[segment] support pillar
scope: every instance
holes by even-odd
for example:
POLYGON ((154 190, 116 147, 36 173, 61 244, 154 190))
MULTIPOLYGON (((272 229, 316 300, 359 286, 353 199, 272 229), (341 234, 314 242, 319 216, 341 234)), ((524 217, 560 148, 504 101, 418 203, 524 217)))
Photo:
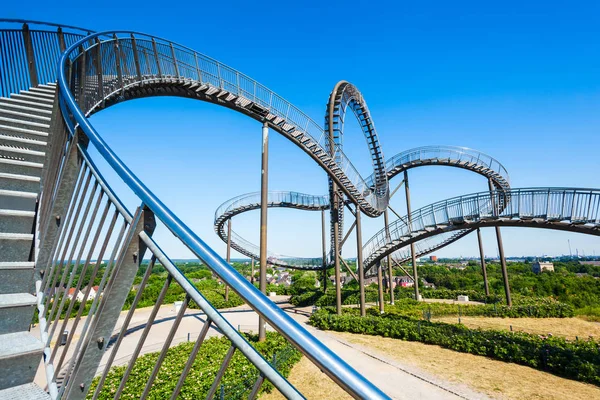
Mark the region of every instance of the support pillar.
POLYGON ((253 256, 251 259, 251 274, 250 281, 253 285, 254 284, 255 266, 255 260, 253 256))
POLYGON ((332 205, 333 209, 332 215, 334 216, 333 224, 334 230, 333 248, 334 250, 334 258, 336 289, 336 310, 338 315, 342 314, 341 286, 340 256, 339 227, 339 218, 338 199, 337 186, 335 183, 333 186, 333 194, 334 200, 332 205))
MULTIPOLYGON (((261 292, 266 295, 266 281, 267 259, 267 234, 268 190, 268 139, 269 130, 267 122, 264 121, 262 129, 262 157, 261 180, 261 201, 260 224, 260 279, 259 287, 261 292)), ((259 317, 259 341, 264 341, 266 337, 266 321, 261 317, 259 317)))
POLYGON ((384 298, 383 287, 382 270, 382 266, 380 261, 378 261, 377 266, 378 289, 379 303, 379 310, 382 315, 384 312, 384 298))
MULTIPOLYGON (((228 230, 227 247, 226 260, 228 264, 231 264, 231 257, 230 259, 231 253, 231 229, 232 221, 233 220, 229 219, 228 224, 228 230)), ((229 287, 226 283, 225 286, 225 301, 227 302, 229 299, 229 287)))
MULTIPOLYGON (((508 306, 512 306, 512 303, 510 291, 506 261, 503 246, 502 238, 499 225, 495 227, 498 248, 500 259, 505 292, 506 301, 508 306)), ((493 195, 494 189, 493 184, 491 179, 489 179, 488 182, 491 198, 493 210, 493 215, 498 218, 499 211, 498 206, 496 202, 495 196, 493 195)))
MULTIPOLYGON (((393 269, 391 257, 391 253, 387 256, 388 278, 388 282, 390 294, 390 305, 394 305, 394 298, 393 275, 393 269)), ((389 219, 387 207, 384 213, 384 221, 386 233, 387 242, 391 241, 389 230, 389 219)))
MULTIPOLYGON (((415 300, 419 302, 419 282, 417 269, 415 249, 414 243, 411 243, 410 246, 412 262, 414 283, 414 290, 415 300)), ((410 231, 412 231, 412 220, 411 211, 410 192, 409 187, 408 174, 405 169, 404 174, 405 190, 408 221, 410 231)))
POLYGON ((489 286, 488 282, 486 266, 484 253, 482 239, 480 229, 481 228, 477 228, 477 233, 479 248, 481 263, 483 277, 484 281, 484 285, 486 296, 489 296, 489 286))
POLYGON ((357 250, 357 263, 360 299, 360 314, 362 317, 366 316, 365 301, 364 274, 363 262, 362 249, 363 245, 362 241, 361 224, 361 211, 359 206, 357 204, 356 209, 356 228, 357 250))
POLYGON ((323 271, 322 269, 323 281, 323 293, 326 293, 328 277, 327 269, 326 246, 326 233, 325 214, 325 210, 322 210, 321 216, 322 224, 322 263, 323 271))

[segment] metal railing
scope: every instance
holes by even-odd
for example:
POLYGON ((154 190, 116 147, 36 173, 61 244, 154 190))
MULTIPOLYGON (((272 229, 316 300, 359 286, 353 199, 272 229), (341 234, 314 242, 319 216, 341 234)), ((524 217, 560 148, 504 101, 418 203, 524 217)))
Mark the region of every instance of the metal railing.
MULTIPOLYGON (((153 265, 157 261, 167 269, 168 275, 115 395, 119 397, 152 326, 160 305, 171 285, 179 285, 185 293, 184 303, 174 322, 141 397, 148 397, 186 307, 192 299, 209 317, 203 332, 213 324, 231 341, 231 348, 206 397, 212 398, 232 354, 238 350, 257 368, 261 381, 267 379, 287 398, 302 398, 301 394, 235 330, 185 277, 151 238, 156 220, 162 224, 273 327, 354 398, 389 398, 317 340, 305 329, 268 299, 199 238, 153 194, 113 152, 84 115, 102 102, 100 94, 107 98, 127 85, 140 83, 127 74, 126 66, 135 62, 120 51, 128 45, 144 47, 156 41, 157 48, 170 49, 178 60, 195 53, 166 41, 134 38, 102 40, 109 32, 89 36, 76 42, 61 56, 58 80, 59 88, 54 108, 56 120, 51 133, 52 146, 45 172, 40 212, 39 247, 36 268, 44 277, 37 282, 40 323, 46 353, 45 363, 50 392, 53 398, 85 398, 93 377, 101 373, 94 399, 102 391, 104 380, 124 338, 127 325, 133 316, 153 265), (111 168, 139 198, 141 205, 132 216, 124 207, 95 167, 86 149, 89 144, 98 152, 99 158, 111 168), (85 319, 65 297, 71 288, 82 290, 84 272, 75 283, 76 272, 91 269, 93 274, 101 274, 99 291, 103 295, 95 297, 85 319), (112 348, 106 352, 117 319, 133 286, 133 279, 146 253, 150 256, 150 263, 112 348), (70 322, 78 326, 71 329, 67 345, 61 347, 53 341, 70 322), (109 253, 109 262, 101 263, 109 253), (103 72, 93 68, 101 65, 103 72), (97 371, 102 360, 104 368, 97 371)), ((185 64, 178 61, 169 65, 164 50, 156 60, 156 73, 172 72, 181 77, 185 64)), ((184 382, 204 337, 199 337, 172 395, 174 399, 184 382)), ((214 61, 223 85, 229 70, 214 61)), ((135 68, 152 68, 153 63, 144 64, 137 60, 135 68)), ((208 73, 195 68, 194 73, 208 73)), ((255 91, 262 88, 255 83, 255 91)), ((241 93, 241 83, 236 89, 241 93)), ((84 301, 90 293, 84 293, 84 301)))
MULTIPOLYGON (((260 209, 261 201, 261 192, 254 192, 235 197, 225 202, 218 207, 215 213, 215 231, 223 241, 227 243, 228 236, 226 227, 232 217, 243 212, 260 209)), ((282 207, 313 211, 327 210, 330 206, 329 197, 325 195, 312 195, 287 191, 272 191, 268 193, 267 207, 282 207)), ((287 267, 296 269, 317 270, 323 269, 323 265, 329 266, 331 262, 329 257, 323 262, 323 257, 301 257, 284 255, 276 252, 268 251, 267 256, 268 263, 274 266, 287 267)), ((232 229, 231 234, 231 247, 245 256, 259 260, 260 250, 259 246, 243 238, 232 229)))
POLYGON ((400 248, 404 245, 441 227, 451 229, 464 229, 475 223, 487 220, 495 220, 500 226, 503 222, 508 225, 510 220, 518 220, 524 227, 527 221, 536 221, 531 225, 558 229, 580 231, 598 235, 600 222, 600 189, 560 188, 526 188, 524 189, 496 190, 457 197, 432 204, 412 212, 410 218, 403 218, 390 224, 388 234, 384 228, 374 235, 363 247, 365 268, 390 252, 400 248), (412 220, 412 229, 407 225, 406 220, 412 220), (506 201, 510 197, 510 202, 506 201))

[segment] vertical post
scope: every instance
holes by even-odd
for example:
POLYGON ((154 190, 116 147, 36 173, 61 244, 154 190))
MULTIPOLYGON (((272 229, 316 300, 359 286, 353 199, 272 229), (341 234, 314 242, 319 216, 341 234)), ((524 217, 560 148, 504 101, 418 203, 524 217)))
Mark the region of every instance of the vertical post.
POLYGON ((94 63, 96 71, 97 79, 98 90, 98 94, 100 98, 104 102, 103 78, 102 58, 101 47, 101 42, 99 38, 95 38, 96 45, 94 53, 94 63))
POLYGON ((138 78, 138 82, 142 83, 142 79, 141 68, 139 58, 139 54, 137 46, 137 43, 134 35, 132 32, 131 36, 132 48, 137 78, 138 78))
POLYGON ((253 285, 254 284, 255 266, 255 260, 253 256, 251 259, 251 276, 250 281, 253 285))
POLYGON ((323 293, 326 293, 328 277, 327 270, 326 247, 326 235, 325 214, 325 210, 322 210, 321 216, 322 224, 322 264, 323 268, 322 272, 323 276, 323 293))
MULTIPOLYGON (((410 245, 412 264, 413 268, 414 290, 415 300, 418 301, 420 297, 419 292, 419 283, 417 267, 416 260, 415 247, 413 242, 410 245)), ((408 218, 409 230, 412 231, 412 218, 411 211, 410 192, 409 187, 408 174, 405 169, 404 174, 405 189, 407 212, 408 218)))
POLYGON ((362 241, 361 224, 361 211, 359 206, 357 205, 355 210, 356 212, 356 228, 357 250, 357 262, 359 283, 360 303, 360 313, 362 317, 366 316, 365 303, 364 273, 363 262, 362 249, 363 245, 362 241))
MULTIPOLYGON (((388 277, 389 283, 388 281, 389 286, 390 296, 390 305, 394 305, 395 301, 394 300, 394 296, 393 273, 393 269, 391 257, 391 253, 387 257, 388 277)), ((391 240, 389 230, 389 219, 387 207, 384 213, 384 221, 387 241, 390 242, 391 240)))
MULTIPOLYGON (((232 221, 230 218, 228 221, 228 230, 227 247, 226 260, 228 264, 231 264, 231 257, 230 259, 231 253, 231 229, 232 221)), ((226 283, 225 286, 225 301, 227 302, 229 299, 229 287, 226 283)))
POLYGON ((33 47, 31 39, 31 34, 28 26, 25 22, 23 25, 23 37, 28 65, 29 74, 30 78, 31 86, 37 86, 38 84, 37 70, 36 65, 33 47))
POLYGON ((477 228, 477 233, 479 248, 481 263, 484 282, 484 285, 486 296, 489 296, 489 286, 488 282, 486 266, 484 253, 482 239, 481 235, 480 228, 477 228))
POLYGON ((77 75, 79 76, 79 86, 78 95, 79 93, 78 102, 80 107, 84 109, 85 91, 86 80, 87 70, 86 72, 87 66, 87 60, 86 62, 87 53, 83 47, 84 46, 79 47, 80 54, 79 61, 80 67, 77 75))
POLYGON ((123 76, 121 66, 121 57, 119 40, 116 35, 115 33, 113 36, 113 41, 115 57, 116 68, 118 81, 122 92, 123 95, 124 93, 124 89, 123 76))
POLYGON ((379 310, 382 315, 384 312, 384 300, 383 287, 382 270, 382 266, 380 261, 378 261, 377 266, 378 291, 379 305, 379 310))
MULTIPOLYGON (((509 307, 512 306, 512 302, 511 297, 507 269, 505 257, 503 246, 502 238, 499 225, 495 227, 498 248, 500 259, 506 299, 507 304, 509 307)), ((491 179, 489 179, 488 184, 490 192, 490 197, 492 202, 493 212, 494 217, 498 217, 499 211, 498 206, 495 201, 494 190, 493 184, 491 179)))
POLYGON ((73 368, 74 374, 68 382, 65 392, 65 398, 74 399, 85 399, 102 357, 108 345, 115 326, 130 290, 146 250, 145 245, 138 235, 143 231, 150 235, 154 232, 155 222, 153 213, 148 209, 142 209, 138 208, 130 227, 118 262, 108 283, 86 340, 73 368))
POLYGON ((152 45, 155 58, 158 76, 158 78, 162 78, 162 73, 161 69, 159 56, 155 39, 153 37, 152 40, 152 45))
POLYGON ((334 236, 332 245, 334 250, 335 281, 336 288, 336 310, 338 315, 342 315, 341 287, 340 255, 340 251, 339 230, 339 213, 338 200, 337 185, 333 183, 333 192, 332 215, 334 219, 333 222, 334 236))
MULTIPOLYGON (((260 239, 260 291, 264 294, 266 294, 266 281, 267 259, 267 239, 268 185, 268 153, 269 129, 268 124, 265 120, 262 127, 262 156, 261 179, 261 188, 260 239)), ((259 317, 259 341, 264 341, 266 337, 265 324, 265 320, 261 317, 259 317)))

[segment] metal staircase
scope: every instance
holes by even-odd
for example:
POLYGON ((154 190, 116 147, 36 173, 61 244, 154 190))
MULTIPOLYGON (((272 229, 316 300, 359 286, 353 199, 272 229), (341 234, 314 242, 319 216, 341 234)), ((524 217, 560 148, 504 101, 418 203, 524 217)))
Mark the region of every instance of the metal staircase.
POLYGON ((0 371, 0 399, 46 399, 50 396, 33 382, 41 359, 44 346, 40 340, 29 332, 37 301, 34 286, 34 239, 37 201, 41 186, 56 87, 51 84, 38 86, 0 99, 0 371))

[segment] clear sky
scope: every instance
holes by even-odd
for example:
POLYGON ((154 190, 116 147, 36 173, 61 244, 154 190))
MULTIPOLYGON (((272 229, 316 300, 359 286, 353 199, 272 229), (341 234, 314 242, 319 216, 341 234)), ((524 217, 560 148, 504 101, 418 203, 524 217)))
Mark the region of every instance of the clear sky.
MULTIPOLYGON (((8 2, 2 5, 2 17, 45 20, 99 30, 135 30, 164 37, 200 51, 247 74, 286 98, 321 124, 328 96, 337 80, 352 81, 364 94, 375 122, 386 157, 414 147, 439 144, 465 146, 480 150, 500 160, 510 173, 512 187, 565 186, 600 188, 600 2, 357 2, 353 1, 259 2, 151 2, 49 2, 8 2)), ((93 123, 121 158, 170 207, 207 242, 224 255, 225 246, 213 231, 214 210, 223 202, 236 195, 260 189, 261 124, 233 111, 202 102, 172 98, 151 98, 122 103, 92 117, 93 123)), ((327 192, 327 176, 303 151, 272 131, 270 146, 270 189, 320 194, 327 192)), ((269 211, 269 249, 285 255, 320 256, 320 214, 278 209, 269 211)), ((413 209, 453 196, 486 190, 485 178, 455 168, 429 167, 410 171, 413 209)), ((545 230, 505 228, 503 234, 507 256, 568 254, 568 238, 574 251, 600 255, 600 238, 545 230)), ((345 150, 365 177, 371 170, 367 147, 357 124, 351 118, 346 125, 345 150)), ((258 244, 259 211, 235 218, 234 230, 258 244)), ((436 253, 440 256, 473 256, 477 254, 476 236, 470 236, 436 253)), ((174 258, 190 256, 163 228, 156 232, 160 244, 174 258)), ((383 227, 382 219, 363 218, 363 241, 383 227)), ((486 253, 497 254, 492 229, 484 229, 486 253)), ((399 194, 392 201, 393 208, 404 214, 405 201, 399 194)), ((349 239, 343 256, 355 256, 355 239, 349 239)), ((130 206, 137 204, 130 195, 123 198, 130 206)))

